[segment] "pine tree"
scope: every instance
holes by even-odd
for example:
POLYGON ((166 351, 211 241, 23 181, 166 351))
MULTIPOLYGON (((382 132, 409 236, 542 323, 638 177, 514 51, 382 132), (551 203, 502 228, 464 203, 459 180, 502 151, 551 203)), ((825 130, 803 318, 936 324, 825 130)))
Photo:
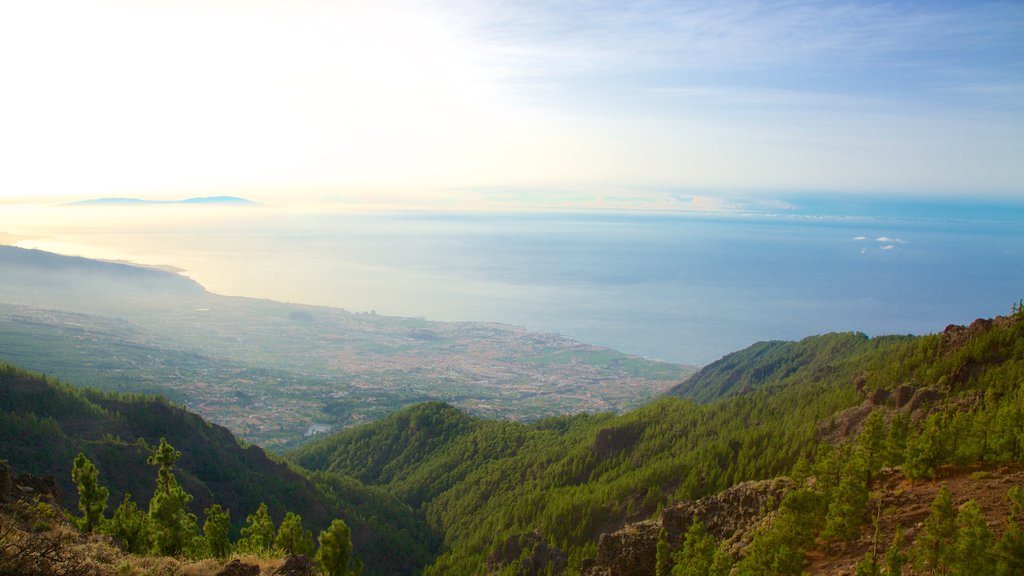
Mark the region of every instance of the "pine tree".
POLYGON ((978 504, 974 500, 970 500, 960 507, 956 520, 957 534, 954 560, 951 573, 960 576, 970 576, 978 574, 992 574, 995 569, 995 559, 991 552, 994 539, 993 535, 987 524, 978 504))
POLYGON ((956 515, 953 509, 951 496, 947 488, 943 485, 931 506, 931 513, 924 523, 923 529, 917 538, 912 552, 917 569, 923 572, 942 575, 947 574, 955 558, 955 549, 957 532, 956 515))
POLYGON ((867 511, 869 493, 867 484, 868 468, 865 449, 858 447, 844 467, 842 477, 838 485, 834 488, 826 517, 826 525, 821 537, 843 540, 851 540, 858 536, 867 511))
POLYGON ((350 576, 352 573, 349 568, 352 550, 350 529, 342 519, 335 519, 326 530, 321 532, 318 538, 319 546, 317 553, 317 559, 327 576, 350 576))
POLYGON ((660 531, 656 546, 656 555, 655 576, 668 576, 671 571, 671 556, 667 542, 667 533, 663 526, 660 531))
POLYGON ((99 485, 98 480, 99 471, 83 453, 79 452, 73 463, 72 480, 77 483, 77 489, 79 497, 78 509, 83 514, 78 524, 82 530, 88 533, 92 532, 104 519, 103 513, 107 507, 107 502, 109 495, 109 491, 106 487, 99 485))
POLYGON ((1007 576, 1024 574, 1024 529, 1021 524, 1024 520, 1024 490, 1019 486, 1015 486, 1007 493, 1010 501, 1010 510, 1007 528, 1000 540, 994 545, 994 551, 997 561, 995 573, 999 576, 1007 576))
POLYGON ((945 446, 944 438, 945 434, 944 423, 940 414, 933 414, 927 418, 923 428, 920 433, 911 440, 908 445, 903 471, 908 477, 916 479, 921 478, 934 478, 936 466, 943 461, 945 446))
POLYGON ((312 532, 308 530, 303 529, 301 518, 299 515, 289 511, 285 516, 280 525, 278 531, 277 536, 274 542, 275 546, 284 552, 291 555, 302 555, 311 556, 315 546, 313 541, 312 532))
POLYGON ((206 517, 203 526, 203 535, 205 547, 209 554, 216 558, 224 558, 230 553, 230 546, 229 532, 230 528, 230 511, 225 510, 218 504, 214 504, 210 507, 205 509, 204 513, 206 517))
POLYGON ((104 527, 105 532, 119 541, 126 552, 137 554, 148 552, 151 547, 151 536, 148 525, 148 517, 137 505, 131 498, 130 494, 126 493, 122 502, 115 511, 111 519, 104 527))
POLYGON ((900 411, 892 417, 889 426, 886 441, 886 464, 893 466, 899 466, 904 464, 910 432, 910 420, 908 415, 900 411))
POLYGON ((165 555, 174 555, 182 551, 196 532, 196 516, 187 511, 186 507, 193 498, 177 482, 172 470, 174 463, 182 456, 162 437, 160 444, 146 461, 150 464, 158 467, 157 486, 149 505, 149 519, 153 534, 154 547, 157 553, 165 555))
POLYGON ((865 420, 864 427, 858 438, 858 445, 865 461, 867 477, 866 484, 870 486, 872 480, 881 468, 886 459, 886 431, 884 419, 880 410, 873 410, 865 420))
POLYGON ((903 540, 902 529, 898 526, 892 542, 885 554, 886 572, 887 576, 901 576, 903 567, 906 563, 908 557, 901 550, 903 540))
POLYGON ((881 570, 873 553, 869 551, 865 553, 864 557, 857 564, 855 568, 855 576, 882 576, 881 570))
POLYGON ((275 528, 265 503, 261 503, 256 512, 247 516, 247 526, 241 529, 242 539, 239 543, 240 548, 253 553, 258 553, 269 551, 273 546, 275 534, 275 528))
POLYGON ((736 564, 735 569, 729 573, 738 576, 762 576, 766 574, 785 575, 800 575, 803 571, 806 551, 813 545, 815 534, 820 526, 823 496, 808 488, 793 490, 783 499, 776 520, 766 529, 762 529, 755 537, 744 558, 736 564))
POLYGON ((714 573, 713 567, 718 546, 714 537, 706 531, 704 524, 695 519, 686 532, 682 550, 674 556, 675 566, 671 572, 672 576, 707 576, 714 573))

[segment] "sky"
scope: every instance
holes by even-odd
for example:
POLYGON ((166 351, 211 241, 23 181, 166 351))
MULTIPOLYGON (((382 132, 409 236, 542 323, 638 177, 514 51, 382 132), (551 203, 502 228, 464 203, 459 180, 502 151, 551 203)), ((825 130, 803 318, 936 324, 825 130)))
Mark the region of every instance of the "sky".
POLYGON ((683 192, 835 192, 1024 198, 1024 2, 919 2, 573 1, 90 0, 35 0, 0 3, 0 201, 121 196, 167 198, 228 194, 262 198, 305 197, 357 202, 457 202, 460 194, 526 196, 540 202, 593 194, 642 202, 683 192))

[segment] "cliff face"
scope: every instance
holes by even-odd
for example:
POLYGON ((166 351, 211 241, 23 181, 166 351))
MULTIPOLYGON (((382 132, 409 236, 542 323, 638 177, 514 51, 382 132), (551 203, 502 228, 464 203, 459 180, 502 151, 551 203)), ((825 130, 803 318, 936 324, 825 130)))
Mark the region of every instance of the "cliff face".
POLYGON ((657 519, 630 524, 615 532, 603 534, 599 540, 596 558, 586 563, 583 572, 584 576, 653 576, 656 570, 656 548, 660 532, 664 528, 669 549, 675 550, 682 547, 686 531, 695 520, 703 523, 707 531, 718 539, 727 542, 734 557, 738 557, 750 542, 755 531, 770 514, 776 510, 783 497, 793 486, 787 478, 773 480, 744 482, 715 495, 692 501, 684 501, 663 509, 657 519))

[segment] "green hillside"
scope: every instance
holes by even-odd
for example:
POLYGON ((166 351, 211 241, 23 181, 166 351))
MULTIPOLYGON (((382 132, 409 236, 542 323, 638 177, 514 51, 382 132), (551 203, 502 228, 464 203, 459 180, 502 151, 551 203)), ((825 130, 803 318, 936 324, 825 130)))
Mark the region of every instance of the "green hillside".
POLYGON ((411 406, 378 421, 318 439, 288 454, 290 466, 273 460, 256 447, 242 447, 228 432, 162 400, 72 388, 7 365, 0 369, 0 455, 22 470, 58 474, 68 506, 70 458, 81 449, 98 465, 115 498, 126 490, 144 501, 153 477, 144 457, 161 435, 182 451, 180 482, 196 496, 196 509, 215 501, 246 514, 266 500, 277 522, 286 510, 299 512, 311 526, 339 514, 353 527, 353 543, 369 574, 579 574, 584 576, 682 574, 698 560, 718 574, 800 574, 809 567, 831 575, 824 559, 847 555, 846 569, 881 575, 880 556, 861 559, 867 551, 888 547, 916 563, 903 574, 964 573, 977 560, 997 574, 1011 574, 1024 563, 1024 493, 991 493, 1024 475, 1024 313, 1015 307, 1013 314, 926 336, 869 337, 858 333, 825 334, 794 342, 761 343, 721 359, 682 385, 670 395, 631 412, 551 417, 530 424, 474 418, 440 401, 411 406), (935 522, 926 509, 942 507, 938 482, 956 481, 960 500, 944 514, 951 531, 939 545, 927 548, 935 522), (688 510, 703 510, 707 531, 691 522, 688 510), (721 526, 742 525, 742 540, 725 540, 731 532, 721 526), (900 501, 913 501, 913 509, 901 509, 900 501), (745 482, 790 477, 765 484, 745 482))
POLYGON ((857 333, 819 335, 799 342, 759 344, 709 365, 675 393, 709 401, 706 405, 670 396, 619 417, 610 414, 551 418, 530 425, 466 419, 441 404, 415 406, 380 422, 325 438, 289 456, 312 469, 339 470, 375 484, 424 512, 432 528, 445 536, 445 549, 426 574, 516 573, 543 558, 546 563, 578 574, 595 554, 599 536, 632 521, 648 518, 664 505, 713 494, 746 480, 765 479, 788 474, 801 457, 820 469, 837 460, 831 444, 851 445, 870 413, 877 412, 886 435, 903 448, 887 456, 885 462, 904 467, 913 477, 927 477, 942 463, 1020 461, 1024 444, 1024 422, 1011 411, 1024 395, 1024 321, 1017 315, 949 330, 939 336, 870 338, 857 333))
POLYGON ((154 469, 145 461, 162 436, 183 455, 176 467, 180 483, 194 498, 190 510, 202 519, 202 511, 214 502, 231 511, 236 530, 263 501, 277 524, 288 511, 300 514, 307 527, 317 531, 326 527, 333 518, 342 518, 352 527, 354 545, 368 566, 367 574, 412 574, 430 558, 434 537, 411 509, 380 490, 334 474, 307 474, 269 456, 259 447, 242 445, 226 428, 212 424, 158 397, 115 394, 76 388, 9 365, 0 364, 0 455, 19 471, 40 475, 54 474, 66 508, 74 510, 78 498, 71 478, 72 460, 81 450, 99 468, 102 483, 110 489, 111 510, 128 492, 136 502, 147 503, 154 490, 154 469), (397 549, 404 551, 401 559, 393 555, 397 549))

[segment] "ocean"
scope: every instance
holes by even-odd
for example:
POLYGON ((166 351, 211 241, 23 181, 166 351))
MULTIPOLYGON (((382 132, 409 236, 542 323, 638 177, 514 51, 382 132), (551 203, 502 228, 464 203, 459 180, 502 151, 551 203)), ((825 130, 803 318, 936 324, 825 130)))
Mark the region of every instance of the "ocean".
POLYGON ((701 365, 760 340, 795 339, 829 331, 860 331, 871 335, 937 332, 947 325, 1005 313, 1024 295, 1024 205, 998 202, 835 199, 827 202, 810 196, 780 209, 706 213, 576 212, 508 212, 346 211, 314 212, 243 208, 211 215, 165 207, 121 208, 137 216, 99 217, 101 207, 54 208, 75 213, 30 226, 0 216, 0 232, 37 236, 17 244, 71 254, 176 266, 214 292, 438 320, 501 322, 559 334, 641 356, 701 365))

